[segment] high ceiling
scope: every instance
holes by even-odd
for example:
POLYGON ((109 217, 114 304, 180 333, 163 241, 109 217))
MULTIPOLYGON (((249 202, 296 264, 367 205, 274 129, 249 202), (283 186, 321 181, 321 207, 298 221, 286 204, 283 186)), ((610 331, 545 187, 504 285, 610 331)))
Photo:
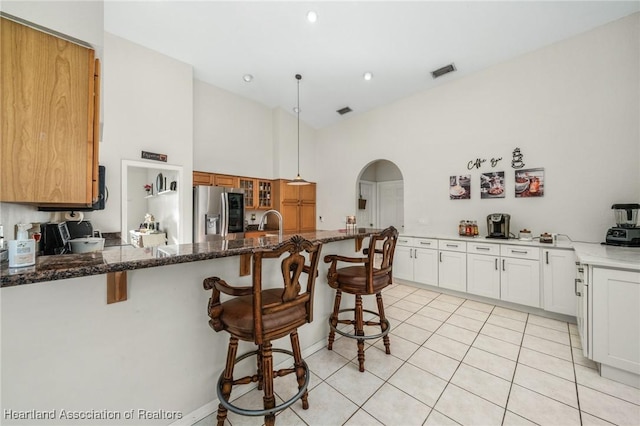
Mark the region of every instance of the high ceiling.
POLYGON ((316 129, 329 126, 347 118, 485 68, 639 11, 639 1, 498 2, 364 1, 343 2, 197 1, 104 1, 104 30, 194 66, 194 77, 272 108, 278 106, 291 113, 296 103, 296 73, 301 74, 300 93, 301 119, 316 129), (458 70, 434 81, 429 72, 453 62, 458 70), (305 16, 312 10, 318 13, 318 22, 310 23, 305 16), (353 112, 341 117, 335 110, 350 106, 353 112), (374 73, 370 82, 362 79, 365 72, 374 73), (246 73, 255 77, 249 84, 242 79, 246 73))

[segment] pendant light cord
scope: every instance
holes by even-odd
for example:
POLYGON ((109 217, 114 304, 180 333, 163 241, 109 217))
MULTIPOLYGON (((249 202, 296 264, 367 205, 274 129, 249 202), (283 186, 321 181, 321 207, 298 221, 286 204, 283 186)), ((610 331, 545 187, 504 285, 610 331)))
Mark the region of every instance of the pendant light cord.
POLYGON ((297 163, 297 176, 300 176, 299 170, 300 162, 300 152, 299 148, 300 142, 300 109, 299 104, 300 106, 299 86, 301 78, 301 75, 297 74, 296 76, 297 82, 297 149, 298 153, 297 158, 298 156, 297 163))

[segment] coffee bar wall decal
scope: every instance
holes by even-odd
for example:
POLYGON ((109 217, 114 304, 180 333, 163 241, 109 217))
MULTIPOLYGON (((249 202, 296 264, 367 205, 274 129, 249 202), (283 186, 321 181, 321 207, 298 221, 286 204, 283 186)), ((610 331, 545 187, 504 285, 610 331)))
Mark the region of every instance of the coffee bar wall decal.
POLYGON ((141 151, 141 158, 164 162, 167 162, 167 155, 165 154, 154 153, 145 151, 141 151))
POLYGON ((523 156, 521 152, 520 153, 520 148, 516 147, 513 152, 512 154, 513 156, 511 164, 513 169, 520 169, 522 168, 526 165, 523 161, 523 156))
MULTIPOLYGON (((469 170, 473 170, 474 168, 479 169, 481 168, 482 164, 486 162, 488 160, 481 158, 477 158, 474 160, 472 160, 467 163, 467 169, 469 170)), ((496 167, 498 164, 502 159, 502 157, 498 157, 498 158, 493 157, 489 160, 492 168, 496 167)))

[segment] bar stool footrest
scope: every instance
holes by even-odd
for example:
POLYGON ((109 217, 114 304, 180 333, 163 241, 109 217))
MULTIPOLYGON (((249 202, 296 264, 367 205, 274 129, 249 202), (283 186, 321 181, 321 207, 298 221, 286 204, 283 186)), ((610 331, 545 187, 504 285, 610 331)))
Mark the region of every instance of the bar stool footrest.
MULTIPOLYGON (((274 414, 287 408, 300 399, 307 390, 310 380, 310 376, 308 367, 305 361, 302 359, 302 366, 305 372, 305 382, 302 388, 292 397, 288 400, 272 408, 268 409, 254 410, 238 407, 232 404, 223 397, 222 392, 222 387, 224 371, 219 378, 217 388, 217 394, 220 404, 229 411, 233 412, 240 415, 249 416, 264 416, 274 414)), ((249 357, 258 355, 259 351, 255 350, 244 354, 236 358, 234 365, 243 360, 249 357)), ((273 352, 283 353, 292 357, 294 356, 293 352, 288 350, 277 348, 272 348, 273 352)))
MULTIPOLYGON (((381 320, 387 326, 385 331, 374 335, 358 335, 350 333, 345 332, 339 329, 333 325, 329 317, 329 324, 331 329, 337 333, 341 335, 349 338, 358 339, 362 339, 367 340, 380 338, 386 336, 390 332, 391 328, 389 321, 387 319, 381 320)), ((350 308, 348 309, 342 309, 338 311, 338 314, 345 312, 355 312, 355 308, 350 308)), ((363 309, 363 312, 369 313, 374 315, 380 317, 379 313, 369 310, 363 309)))

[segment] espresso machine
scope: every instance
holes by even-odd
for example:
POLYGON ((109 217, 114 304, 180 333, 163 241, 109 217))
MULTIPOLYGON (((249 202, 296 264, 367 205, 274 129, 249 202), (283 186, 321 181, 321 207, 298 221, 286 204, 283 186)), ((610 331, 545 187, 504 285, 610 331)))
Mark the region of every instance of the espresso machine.
POLYGON ((494 213, 487 216, 487 225, 488 233, 487 238, 509 239, 510 232, 509 234, 510 214, 499 213, 494 213))
POLYGON ((611 228, 607 231, 605 244, 630 247, 640 247, 640 227, 637 226, 638 212, 640 209, 640 204, 615 204, 611 206, 614 211, 616 226, 611 228))

